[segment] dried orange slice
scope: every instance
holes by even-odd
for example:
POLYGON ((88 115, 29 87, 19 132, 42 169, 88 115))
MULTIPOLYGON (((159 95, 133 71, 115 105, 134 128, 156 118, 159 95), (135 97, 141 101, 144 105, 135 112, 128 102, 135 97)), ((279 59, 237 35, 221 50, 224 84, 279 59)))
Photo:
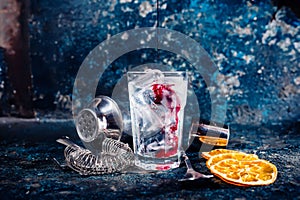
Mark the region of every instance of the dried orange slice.
POLYGON ((211 157, 207 160, 206 164, 208 168, 213 165, 219 162, 220 161, 227 159, 233 159, 239 161, 250 161, 259 159, 257 155, 253 154, 248 154, 241 152, 237 152, 235 153, 228 153, 218 154, 211 157))
POLYGON ((238 151, 226 149, 217 149, 213 150, 209 152, 202 152, 201 156, 205 158, 206 159, 208 159, 213 156, 216 155, 227 153, 238 153, 238 151))
POLYGON ((228 141, 226 138, 222 138, 207 136, 200 136, 199 139, 202 143, 204 143, 217 146, 226 146, 228 141))
POLYGON ((228 183, 243 186, 267 185, 272 183, 276 180, 277 176, 277 169, 275 165, 265 160, 260 159, 249 161, 241 161, 233 159, 226 159, 218 162, 210 166, 210 169, 212 173, 219 177, 223 180, 228 183))

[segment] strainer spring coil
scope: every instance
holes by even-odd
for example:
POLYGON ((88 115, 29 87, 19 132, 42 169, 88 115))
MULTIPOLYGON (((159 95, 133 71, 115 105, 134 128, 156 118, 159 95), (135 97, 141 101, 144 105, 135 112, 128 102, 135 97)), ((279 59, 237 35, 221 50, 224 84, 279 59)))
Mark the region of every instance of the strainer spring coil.
POLYGON ((81 147, 74 143, 68 139, 64 138, 65 139, 59 139, 56 141, 67 146, 64 151, 65 160, 68 166, 82 175, 96 175, 112 173, 119 172, 126 168, 126 167, 130 166, 134 164, 134 156, 132 151, 130 147, 122 142, 111 138, 104 138, 102 145, 102 151, 100 155, 95 155, 89 150, 81 147))

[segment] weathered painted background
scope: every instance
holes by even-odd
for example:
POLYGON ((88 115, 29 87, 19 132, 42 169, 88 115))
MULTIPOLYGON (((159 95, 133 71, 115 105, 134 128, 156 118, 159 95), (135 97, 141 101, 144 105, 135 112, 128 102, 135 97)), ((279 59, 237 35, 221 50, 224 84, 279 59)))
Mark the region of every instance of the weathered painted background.
MULTIPOLYGON (((77 71, 87 54, 98 44, 108 38, 120 32, 138 27, 150 27, 157 26, 179 31, 198 41, 211 56, 222 74, 219 81, 225 81, 229 89, 222 91, 227 95, 228 103, 227 121, 242 124, 280 123, 299 120, 300 114, 300 22, 290 9, 282 7, 275 15, 276 7, 269 1, 245 0, 241 1, 223 0, 191 0, 185 1, 173 0, 159 1, 158 10, 156 1, 124 0, 111 0, 107 1, 95 0, 52 0, 31 0, 31 13, 29 17, 30 47, 30 54, 33 79, 33 102, 38 117, 70 117, 70 102, 73 84, 77 71)), ((159 58, 155 50, 145 50, 128 53, 112 64, 108 77, 111 78, 123 72, 124 67, 139 65, 151 61, 166 64, 178 65, 182 68, 188 65, 185 61, 165 52, 159 52, 159 58)), ((6 79, 7 66, 3 60, 3 51, 0 50, 0 90, 3 114, 9 114, 11 105, 7 100, 6 79)), ((209 94, 200 76, 193 84, 200 88, 197 94, 201 97, 201 118, 209 120, 210 112, 209 94)), ((100 91, 109 93, 109 85, 101 82, 99 84, 100 91)))

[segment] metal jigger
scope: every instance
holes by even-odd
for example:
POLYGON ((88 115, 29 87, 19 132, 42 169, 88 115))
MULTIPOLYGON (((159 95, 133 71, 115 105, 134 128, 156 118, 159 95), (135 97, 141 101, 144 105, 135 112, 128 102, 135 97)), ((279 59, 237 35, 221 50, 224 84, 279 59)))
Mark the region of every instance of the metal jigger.
POLYGON ((103 146, 103 141, 107 138, 111 138, 119 141, 121 137, 123 129, 122 115, 120 110, 118 106, 114 100, 106 96, 98 96, 92 100, 91 104, 84 109, 80 111, 75 121, 77 131, 79 136, 85 147, 91 151, 94 155, 98 155, 100 156, 103 149, 102 144, 103 146))

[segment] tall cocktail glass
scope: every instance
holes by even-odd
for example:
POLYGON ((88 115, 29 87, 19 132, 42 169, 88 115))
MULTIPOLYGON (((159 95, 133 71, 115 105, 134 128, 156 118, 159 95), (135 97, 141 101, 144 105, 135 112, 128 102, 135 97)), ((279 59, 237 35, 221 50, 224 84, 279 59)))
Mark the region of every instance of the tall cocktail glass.
POLYGON ((175 71, 173 72, 170 71, 164 72, 157 70, 149 70, 145 71, 129 71, 127 74, 132 128, 133 141, 135 158, 135 164, 140 167, 147 170, 166 170, 178 167, 180 163, 180 149, 182 141, 182 136, 184 112, 184 108, 186 104, 187 94, 188 77, 186 72, 175 71))

